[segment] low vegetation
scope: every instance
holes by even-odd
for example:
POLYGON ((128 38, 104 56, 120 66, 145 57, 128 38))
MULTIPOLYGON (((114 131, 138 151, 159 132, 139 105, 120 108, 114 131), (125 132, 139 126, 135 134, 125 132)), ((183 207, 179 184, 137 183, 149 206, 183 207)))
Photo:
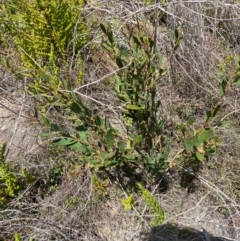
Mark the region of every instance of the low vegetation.
MULTIPOLYGON (((2 113, 7 110, 16 115, 16 128, 0 126, 4 133, 13 133, 10 138, 6 135, 0 151, 0 240, 160 240, 189 240, 214 238, 236 240, 240 238, 239 227, 240 218, 239 211, 240 187, 239 172, 240 156, 239 147, 239 106, 240 64, 237 20, 238 16, 238 0, 230 4, 223 0, 216 6, 215 1, 204 2, 178 1, 119 1, 35 0, 27 1, 3 0, 0 9, 0 26, 2 34, 0 38, 1 72, 0 88, 2 113), (36 153, 20 148, 24 138, 18 143, 19 153, 8 153, 13 147, 13 139, 17 137, 16 129, 21 127, 21 118, 36 130, 35 136, 39 147, 36 153), (219 223, 223 228, 210 227, 209 222, 219 223), (14 102, 15 107, 8 108, 8 102, 14 102), (186 213, 194 220, 190 223, 186 213)), ((2 120, 10 117, 2 115, 2 120)))

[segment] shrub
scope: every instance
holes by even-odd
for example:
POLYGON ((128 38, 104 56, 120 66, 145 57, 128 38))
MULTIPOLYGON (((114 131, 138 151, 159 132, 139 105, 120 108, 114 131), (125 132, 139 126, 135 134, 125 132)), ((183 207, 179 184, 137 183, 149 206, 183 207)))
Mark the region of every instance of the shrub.
POLYGON ((75 85, 82 81, 82 60, 81 49, 86 43, 86 31, 83 20, 81 16, 81 8, 84 1, 70 0, 65 0, 61 1, 55 0, 45 1, 47 0, 19 1, 14 0, 6 4, 4 11, 5 15, 4 24, 6 28, 11 35, 16 46, 18 53, 20 53, 22 64, 19 69, 13 66, 8 66, 20 77, 29 77, 30 82, 26 84, 31 94, 40 96, 41 100, 53 101, 57 91, 63 86, 66 87, 68 82, 73 81, 70 76, 73 70, 78 78, 74 83, 75 85), (41 78, 46 74, 51 74, 51 78, 41 78), (64 81, 61 77, 65 77, 64 81))
POLYGON ((6 164, 5 161, 5 155, 4 155, 6 148, 6 143, 4 143, 1 148, 0 151, 0 187, 1 185, 0 192, 0 208, 3 208, 9 201, 10 200, 17 195, 21 188, 21 186, 18 179, 17 174, 11 169, 10 165, 6 164))

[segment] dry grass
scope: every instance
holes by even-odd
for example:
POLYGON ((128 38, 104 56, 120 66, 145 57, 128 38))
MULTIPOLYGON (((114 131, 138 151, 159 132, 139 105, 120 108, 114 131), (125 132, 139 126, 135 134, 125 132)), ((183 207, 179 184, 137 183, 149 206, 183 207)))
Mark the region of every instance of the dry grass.
MULTIPOLYGON (((216 121, 227 120, 228 124, 215 129, 216 133, 223 141, 218 151, 208 161, 195 176, 195 192, 189 193, 180 184, 181 167, 175 172, 166 174, 170 188, 163 194, 156 183, 147 185, 166 212, 166 224, 152 229, 150 223, 151 216, 139 193, 131 188, 125 189, 118 183, 109 180, 105 173, 103 180, 107 184, 100 193, 95 190, 91 170, 84 171, 76 165, 76 154, 56 151, 53 155, 47 148, 43 151, 39 146, 37 135, 42 128, 29 117, 35 103, 26 91, 26 84, 14 79, 12 74, 7 71, 5 67, 1 65, 0 96, 0 143, 7 139, 9 152, 7 160, 41 173, 36 184, 29 185, 25 191, 4 210, 0 210, 0 240, 12 240, 13 233, 20 233, 23 241, 33 237, 37 240, 68 240, 111 241, 144 240, 159 241, 172 240, 176 241, 195 240, 240 240, 240 189, 239 168, 240 162, 239 141, 240 137, 239 124, 240 113, 239 88, 235 88, 227 95, 222 109, 216 121), (119 200, 132 192, 138 204, 129 212, 125 211, 119 200), (63 163, 59 183, 50 183, 49 167, 56 171, 59 166, 48 162, 63 163)), ((126 42, 121 32, 127 25, 136 28, 138 18, 147 34, 154 36, 155 27, 151 17, 156 7, 161 11, 162 17, 157 30, 157 50, 165 62, 170 50, 168 31, 181 28, 184 41, 170 61, 168 75, 158 82, 158 96, 162 103, 161 113, 169 122, 169 128, 174 128, 178 123, 183 122, 190 116, 195 116, 199 125, 204 121, 205 111, 215 104, 219 97, 219 83, 224 75, 232 76, 234 69, 234 60, 226 61, 228 56, 237 56, 239 48, 239 4, 235 0, 230 4, 226 1, 169 1, 165 4, 155 4, 146 7, 142 1, 112 1, 94 0, 87 3, 84 9, 84 13, 88 26, 92 29, 91 38, 86 48, 92 50, 87 53, 84 65, 84 85, 76 87, 75 92, 79 92, 93 108, 114 120, 116 126, 121 126, 121 117, 117 106, 121 104, 109 90, 108 80, 118 70, 112 59, 101 46, 103 35, 99 28, 99 23, 110 22, 114 33, 120 44, 125 46, 126 42)), ((8 49, 2 53, 2 58, 7 55, 14 64, 11 44, 8 49)), ((176 139, 172 143, 173 150, 179 149, 176 139)), ((168 136, 177 135, 172 129, 166 131, 168 136)), ((62 123, 68 118, 60 116, 62 123)), ((50 177, 56 179, 57 174, 50 177)), ((57 113, 53 110, 52 115, 57 113)))

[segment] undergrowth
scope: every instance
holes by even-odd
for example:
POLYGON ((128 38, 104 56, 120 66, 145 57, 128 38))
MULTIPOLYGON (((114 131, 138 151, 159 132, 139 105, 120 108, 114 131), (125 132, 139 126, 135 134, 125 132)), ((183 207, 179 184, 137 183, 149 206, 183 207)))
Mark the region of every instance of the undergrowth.
MULTIPOLYGON (((49 172, 44 198, 54 195, 62 183, 63 175, 63 166, 68 162, 71 170, 76 170, 71 166, 93 172, 90 181, 92 190, 97 196, 95 204, 109 198, 107 181, 99 178, 97 174, 102 171, 113 177, 130 178, 134 189, 139 191, 152 218, 151 226, 161 226, 166 220, 166 213, 152 193, 141 183, 156 184, 173 170, 180 170, 193 177, 212 158, 223 141, 217 129, 229 123, 222 115, 222 111, 228 97, 240 83, 240 60, 236 57, 236 66, 233 71, 232 63, 235 57, 231 54, 217 64, 219 72, 217 93, 208 107, 205 114, 194 115, 195 101, 188 111, 185 103, 176 108, 179 121, 171 126, 169 116, 161 110, 164 101, 161 97, 173 60, 180 59, 180 52, 183 48, 186 26, 181 22, 174 27, 161 26, 167 33, 169 45, 166 52, 158 50, 158 25, 164 14, 164 8, 169 1, 160 1, 162 8, 152 11, 153 1, 143 1, 150 10, 154 22, 153 31, 149 31, 149 25, 142 22, 140 13, 135 15, 134 24, 126 24, 118 17, 113 21, 106 18, 98 23, 96 36, 100 39, 96 44, 91 45, 91 29, 87 29, 83 12, 85 1, 69 0, 59 1, 55 0, 47 1, 43 0, 21 1, 12 0, 5 3, 1 9, 1 29, 10 36, 13 50, 21 61, 16 65, 6 57, 2 58, 2 62, 18 80, 25 84, 27 94, 34 99, 35 107, 28 117, 43 128, 41 139, 51 144, 53 149, 64 148, 74 161, 63 158, 64 165, 55 165, 49 172), (105 77, 106 93, 111 93, 115 99, 109 106, 89 96, 88 88, 93 83, 87 80, 83 63, 90 44, 94 50, 104 53, 104 62, 109 64, 115 70, 105 77), (116 127, 110 118, 94 108, 90 101, 112 111, 118 119, 121 128, 116 127), (116 31, 116 22, 120 31, 116 31), (230 66, 232 71, 228 74, 230 66)), ((6 144, 3 144, 0 153, 0 193, 1 209, 5 208, 35 178, 24 169, 18 174, 5 160, 6 144)), ((133 193, 120 200, 126 211, 138 210, 138 202, 133 193)), ((73 210, 83 199, 70 193, 63 204, 73 210)), ((71 181, 80 176, 79 171, 67 172, 71 181)), ((7 40, 1 38, 1 48, 8 46, 7 40)), ((233 184, 238 188, 240 182, 236 177, 233 184)), ((15 234, 15 240, 20 240, 20 235, 15 234)))

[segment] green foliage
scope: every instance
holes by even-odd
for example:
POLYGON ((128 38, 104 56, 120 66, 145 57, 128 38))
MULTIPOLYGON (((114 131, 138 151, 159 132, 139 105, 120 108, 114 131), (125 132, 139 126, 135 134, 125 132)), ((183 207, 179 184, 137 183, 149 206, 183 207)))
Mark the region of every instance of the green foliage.
POLYGON ((94 190, 97 194, 98 196, 103 197, 107 196, 106 182, 101 180, 95 175, 94 174, 91 178, 92 182, 92 185, 94 190))
POLYGON ((210 154, 214 153, 216 149, 221 142, 219 138, 218 137, 213 135, 213 129, 209 128, 207 128, 195 130, 194 127, 195 118, 192 117, 191 116, 186 124, 181 124, 177 127, 181 132, 183 137, 184 147, 183 151, 179 157, 178 158, 182 160, 186 163, 199 164, 203 162, 210 154))
MULTIPOLYGON (((21 241, 22 240, 20 235, 16 233, 15 235, 14 233, 14 241, 21 241)), ((31 237, 30 236, 29 241, 34 241, 34 239, 35 238, 31 237)))
MULTIPOLYGON (((195 118, 190 116, 189 120, 185 123, 178 124, 178 128, 182 134, 182 141, 184 144, 184 148, 180 151, 177 154, 172 160, 169 160, 171 168, 177 164, 173 161, 179 160, 183 163, 191 167, 198 166, 210 155, 215 152, 221 141, 219 137, 214 135, 214 128, 225 124, 221 121, 217 123, 211 125, 212 120, 217 116, 221 108, 223 103, 223 99, 230 90, 240 83, 240 62, 238 57, 237 60, 237 69, 233 76, 229 77, 225 77, 220 84, 220 91, 221 95, 214 107, 210 110, 206 112, 206 118, 202 125, 196 131, 194 128, 195 118)), ((222 71, 225 72, 225 65, 232 61, 232 56, 229 56, 222 65, 222 71)))
MULTIPOLYGON (((125 121, 125 127, 127 131, 126 136, 114 129, 109 120, 98 115, 94 115, 92 110, 86 105, 82 99, 72 92, 66 92, 56 91, 58 102, 52 102, 52 105, 60 106, 66 110, 69 114, 69 122, 74 130, 70 132, 55 123, 44 114, 35 110, 34 117, 52 132, 55 136, 53 144, 57 146, 64 146, 80 153, 79 158, 83 164, 95 168, 96 170, 113 168, 120 169, 126 168, 131 172, 140 167, 142 172, 149 173, 155 178, 159 178, 167 167, 166 160, 169 150, 162 131, 165 123, 164 118, 159 115, 159 109, 161 102, 156 100, 156 83, 165 75, 167 71, 166 67, 163 67, 159 57, 154 52, 154 41, 141 30, 139 25, 137 31, 130 29, 123 33, 128 43, 128 48, 124 48, 118 44, 110 27, 105 27, 102 23, 100 26, 107 38, 103 43, 104 48, 111 53, 113 59, 121 70, 116 73, 115 78, 109 80, 112 88, 120 100, 124 103, 122 111, 122 115, 125 121)), ((173 40, 173 51, 169 57, 170 58, 181 41, 180 34, 175 30, 175 37, 173 40)), ((42 73, 42 79, 52 79, 47 74, 42 73)))
POLYGON ((135 200, 134 202, 133 194, 129 195, 127 198, 121 199, 121 203, 122 203, 126 211, 130 211, 137 202, 135 200))
POLYGON ((151 223, 153 225, 151 226, 155 226, 162 225, 163 224, 166 218, 165 217, 165 213, 161 206, 159 204, 155 197, 145 188, 143 187, 141 183, 137 183, 137 186, 141 192, 141 194, 149 210, 154 216, 154 217, 151 223))
MULTIPOLYGON (((78 68, 78 81, 82 82, 82 59, 79 53, 86 42, 86 30, 81 15, 81 7, 84 1, 72 0, 65 0, 61 1, 57 0, 34 0, 30 3, 26 0, 22 1, 12 0, 4 5, 5 19, 4 24, 13 38, 14 42, 21 57, 23 65, 19 68, 11 67, 12 70, 19 72, 21 76, 29 77, 31 81, 27 86, 31 94, 36 95, 40 94, 42 99, 52 102, 63 84, 59 77, 60 73, 66 73, 71 68, 78 68), (74 63, 69 60, 72 58, 78 59, 74 63)), ((66 83, 69 79, 68 77, 65 81, 66 83)))
MULTIPOLYGON (((125 104, 121 114, 124 116, 128 139, 125 146, 126 150, 136 154, 143 163, 135 158, 135 162, 139 166, 140 163, 144 165, 154 178, 161 176, 161 171, 166 169, 165 160, 168 154, 168 148, 164 137, 162 134, 164 126, 164 118, 159 115, 159 108, 161 104, 160 100, 156 100, 156 83, 167 73, 167 68, 161 62, 161 57, 154 54, 154 40, 143 32, 139 25, 137 30, 128 29, 122 32, 127 42, 127 47, 120 46, 114 38, 114 35, 110 28, 101 24, 100 27, 108 39, 102 44, 106 50, 110 52, 113 59, 120 70, 116 74, 114 79, 109 80, 112 86, 119 99, 125 104)), ((179 32, 176 30, 174 34, 173 45, 173 53, 177 48, 182 40, 179 32)), ((132 161, 132 156, 127 161, 132 161)))
POLYGON ((4 154, 6 149, 6 141, 2 146, 0 150, 0 201, 0 208, 4 208, 11 199, 17 196, 20 191, 24 188, 25 184, 30 183, 34 180, 34 177, 29 174, 25 169, 22 169, 24 180, 20 180, 20 179, 17 174, 11 167, 11 166, 5 163, 5 158, 4 154))
POLYGON ((4 159, 4 154, 6 147, 6 143, 4 143, 1 148, 0 151, 0 187, 1 185, 0 192, 0 207, 3 208, 11 198, 15 197, 20 190, 21 188, 17 175, 11 169, 9 165, 5 163, 4 159))

